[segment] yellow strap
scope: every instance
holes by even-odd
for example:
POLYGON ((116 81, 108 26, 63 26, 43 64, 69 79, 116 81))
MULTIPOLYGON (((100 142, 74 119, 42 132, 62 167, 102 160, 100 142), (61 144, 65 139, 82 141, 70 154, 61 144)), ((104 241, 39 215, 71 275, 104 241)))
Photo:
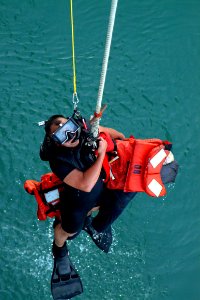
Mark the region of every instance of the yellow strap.
POLYGON ((75 61, 75 57, 74 42, 74 30, 73 15, 73 0, 70 0, 70 9, 71 23, 72 39, 72 56, 73 72, 73 80, 74 90, 74 94, 77 94, 76 87, 76 74, 75 61))

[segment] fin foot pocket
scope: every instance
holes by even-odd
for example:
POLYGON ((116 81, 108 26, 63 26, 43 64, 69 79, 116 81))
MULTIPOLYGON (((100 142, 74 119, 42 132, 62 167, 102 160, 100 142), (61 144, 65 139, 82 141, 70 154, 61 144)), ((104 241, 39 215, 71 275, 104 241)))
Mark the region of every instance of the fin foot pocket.
POLYGON ((61 267, 62 271, 59 275, 60 265, 62 262, 62 260, 54 258, 54 267, 51 280, 51 292, 54 300, 65 300, 70 299, 82 293, 83 292, 83 288, 81 280, 70 259, 68 255, 67 254, 65 258, 64 256, 63 262, 66 272, 64 275, 63 271, 63 267, 62 269, 61 267), (66 263, 70 264, 67 267, 66 263))

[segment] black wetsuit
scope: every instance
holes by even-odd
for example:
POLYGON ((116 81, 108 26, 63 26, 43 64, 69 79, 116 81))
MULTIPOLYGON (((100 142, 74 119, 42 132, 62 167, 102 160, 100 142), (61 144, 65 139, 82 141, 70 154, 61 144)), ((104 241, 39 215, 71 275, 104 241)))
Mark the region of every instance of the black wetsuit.
MULTIPOLYGON (((67 232, 72 233, 80 231, 83 227, 85 219, 88 213, 93 207, 98 206, 101 201, 102 195, 104 189, 103 182, 100 177, 97 182, 94 186, 91 192, 85 192, 65 184, 65 188, 60 196, 61 204, 61 210, 62 228, 67 232)), ((62 180, 72 171, 75 167, 71 165, 71 166, 66 163, 62 162, 58 160, 50 161, 50 166, 53 172, 62 180)))

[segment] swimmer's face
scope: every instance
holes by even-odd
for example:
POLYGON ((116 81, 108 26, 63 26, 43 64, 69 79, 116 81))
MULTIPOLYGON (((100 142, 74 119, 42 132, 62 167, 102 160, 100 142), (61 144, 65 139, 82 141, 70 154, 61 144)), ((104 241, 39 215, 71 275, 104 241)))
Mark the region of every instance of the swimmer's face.
MULTIPOLYGON (((55 119, 52 125, 51 126, 50 131, 50 135, 54 133, 60 126, 61 123, 62 125, 66 123, 67 121, 67 119, 62 117, 58 117, 60 118, 55 119)), ((73 141, 74 139, 67 141, 59 146, 62 146, 72 148, 76 147, 79 143, 79 139, 74 142, 73 141)))

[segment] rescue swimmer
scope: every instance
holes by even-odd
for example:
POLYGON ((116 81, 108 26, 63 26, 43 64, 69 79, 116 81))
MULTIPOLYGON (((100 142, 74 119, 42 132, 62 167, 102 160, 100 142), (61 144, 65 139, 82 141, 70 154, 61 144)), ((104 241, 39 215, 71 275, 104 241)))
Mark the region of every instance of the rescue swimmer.
POLYGON ((137 192, 146 192, 149 196, 157 197, 165 195, 166 191, 164 184, 170 182, 174 182, 178 171, 178 166, 171 151, 172 146, 170 142, 157 139, 139 140, 132 137, 126 140, 123 134, 111 128, 99 127, 100 136, 98 140, 98 149, 94 149, 90 142, 91 140, 90 125, 79 113, 74 113, 72 117, 66 118, 62 115, 54 115, 45 122, 45 138, 40 150, 41 159, 49 162, 52 172, 43 176, 41 182, 29 181, 25 182, 25 189, 30 193, 34 194, 38 203, 38 218, 43 220, 47 217, 56 217, 53 246, 54 264, 51 286, 54 299, 60 299, 61 287, 65 281, 69 288, 66 297, 70 298, 82 292, 82 285, 80 279, 69 258, 66 240, 74 238, 84 229, 100 249, 107 253, 112 243, 112 236, 111 225, 119 216, 137 192), (97 216, 92 218, 90 214, 93 208, 100 206, 97 216), (52 198, 52 191, 55 192, 52 198))

